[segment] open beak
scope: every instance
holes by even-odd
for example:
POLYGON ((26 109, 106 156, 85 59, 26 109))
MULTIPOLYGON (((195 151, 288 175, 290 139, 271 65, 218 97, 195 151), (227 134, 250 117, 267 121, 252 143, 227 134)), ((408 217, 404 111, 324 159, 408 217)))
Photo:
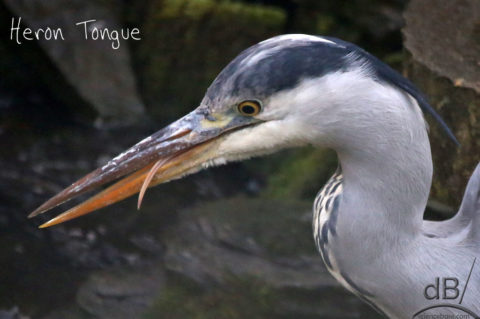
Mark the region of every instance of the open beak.
POLYGON ((95 170, 74 183, 47 201, 30 214, 30 218, 45 212, 79 195, 124 176, 128 175, 91 198, 43 224, 40 228, 52 226, 86 214, 119 201, 140 192, 138 206, 139 208, 146 188, 201 170, 202 164, 215 157, 215 147, 218 143, 222 134, 248 124, 236 120, 234 116, 207 116, 207 110, 199 108, 161 130, 143 140, 111 160, 105 165, 95 170))

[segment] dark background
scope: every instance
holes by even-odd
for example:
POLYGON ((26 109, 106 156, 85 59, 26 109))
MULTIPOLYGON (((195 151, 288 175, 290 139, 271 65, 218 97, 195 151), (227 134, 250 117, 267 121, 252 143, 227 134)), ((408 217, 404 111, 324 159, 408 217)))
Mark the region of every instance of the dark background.
POLYGON ((410 78, 424 90, 460 140, 462 148, 456 148, 433 122, 431 135, 436 170, 429 217, 446 219, 460 201, 466 180, 479 158, 480 113, 478 107, 480 53, 479 24, 473 17, 480 11, 477 1, 440 1, 432 8, 429 1, 383 0, 317 1, 309 0, 259 1, 181 0, 157 0, 135 1, 119 0, 77 1, 3 0, 0 4, 0 302, 0 318, 341 318, 376 317, 375 313, 336 283, 324 269, 311 239, 310 214, 313 197, 336 167, 335 154, 327 150, 301 149, 213 169, 149 190, 140 213, 136 211, 136 197, 80 219, 43 231, 36 227, 63 209, 58 209, 32 220, 25 219, 29 212, 60 190, 131 145, 196 107, 208 86, 222 68, 243 49, 269 37, 285 33, 302 33, 334 36, 358 44, 410 78), (142 41, 123 41, 119 50, 112 50, 110 41, 87 41, 74 23, 97 18, 98 25, 111 29, 140 28, 142 41), (21 17, 23 28, 61 27, 66 41, 24 41, 20 46, 9 38, 12 18, 21 17))

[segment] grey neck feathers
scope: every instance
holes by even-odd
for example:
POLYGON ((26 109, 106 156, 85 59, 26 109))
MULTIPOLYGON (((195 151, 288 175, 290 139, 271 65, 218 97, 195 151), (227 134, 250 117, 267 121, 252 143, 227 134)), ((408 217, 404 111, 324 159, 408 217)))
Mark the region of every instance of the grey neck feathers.
MULTIPOLYGON (((399 106, 406 111, 389 114, 387 118, 376 121, 374 134, 366 129, 357 128, 356 133, 348 137, 348 141, 336 146, 344 177, 343 199, 341 209, 341 213, 343 221, 356 229, 355 232, 389 241, 393 243, 415 238, 421 231, 424 210, 426 206, 431 184, 432 170, 432 164, 430 146, 424 120, 419 107, 413 99, 408 97, 399 102, 399 106)), ((369 126, 358 125, 365 128, 369 126)))

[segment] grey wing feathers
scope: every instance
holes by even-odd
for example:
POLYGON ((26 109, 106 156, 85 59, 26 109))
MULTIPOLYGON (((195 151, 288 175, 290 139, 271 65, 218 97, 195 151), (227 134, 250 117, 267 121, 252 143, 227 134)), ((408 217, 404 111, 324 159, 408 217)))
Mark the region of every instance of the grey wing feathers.
POLYGON ((469 237, 470 237, 476 240, 480 240, 480 163, 479 163, 471 176, 467 185, 461 205, 459 210, 458 215, 462 220, 471 222, 471 227, 469 231, 469 237))
POLYGON ((424 234, 430 237, 446 238, 447 237, 454 236, 458 238, 465 238, 472 241, 475 246, 479 246, 475 243, 480 242, 480 164, 479 162, 467 185, 461 205, 457 214, 450 219, 442 221, 434 221, 424 220, 423 225, 424 234))

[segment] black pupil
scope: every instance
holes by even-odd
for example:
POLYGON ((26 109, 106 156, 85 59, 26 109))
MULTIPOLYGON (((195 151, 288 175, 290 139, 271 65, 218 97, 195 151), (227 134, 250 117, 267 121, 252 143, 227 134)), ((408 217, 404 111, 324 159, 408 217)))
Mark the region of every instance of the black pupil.
POLYGON ((247 114, 251 115, 249 114, 254 114, 256 110, 256 108, 254 106, 250 105, 244 105, 242 108, 243 113, 247 114))

